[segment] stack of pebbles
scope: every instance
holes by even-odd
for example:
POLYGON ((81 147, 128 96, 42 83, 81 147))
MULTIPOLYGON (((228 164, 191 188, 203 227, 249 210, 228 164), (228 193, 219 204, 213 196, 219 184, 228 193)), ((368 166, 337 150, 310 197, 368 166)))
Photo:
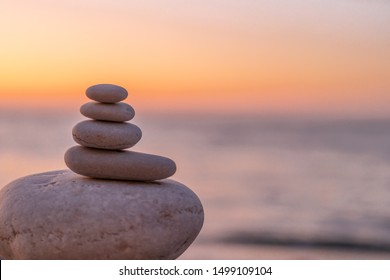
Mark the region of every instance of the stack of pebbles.
POLYGON ((86 92, 87 97, 98 102, 91 102, 84 104, 79 111, 85 116, 92 119, 78 123, 73 129, 73 139, 82 146, 74 146, 65 153, 65 161, 68 167, 73 171, 79 174, 95 178, 123 180, 146 181, 150 181, 164 179, 174 174, 176 170, 176 164, 171 160, 164 157, 131 151, 125 151, 123 150, 132 147, 138 143, 142 136, 142 132, 140 128, 133 124, 125 122, 132 119, 135 114, 134 109, 128 104, 121 102, 127 97, 128 93, 124 88, 113 85, 103 84, 89 87, 86 92))
POLYGON ((134 111, 131 106, 121 102, 128 96, 124 88, 113 85, 102 84, 87 88, 87 96, 96 102, 87 103, 81 107, 82 114, 91 119, 77 124, 73 130, 73 137, 81 146, 72 147, 65 153, 65 162, 71 170, 59 170, 36 174, 17 179, 1 189, 0 194, 0 259, 174 259, 180 256, 196 238, 202 228, 204 216, 202 204, 196 194, 182 184, 167 178, 175 173, 176 167, 173 161, 164 157, 125 150, 135 145, 141 138, 141 131, 137 126, 126 122, 134 118, 134 111))

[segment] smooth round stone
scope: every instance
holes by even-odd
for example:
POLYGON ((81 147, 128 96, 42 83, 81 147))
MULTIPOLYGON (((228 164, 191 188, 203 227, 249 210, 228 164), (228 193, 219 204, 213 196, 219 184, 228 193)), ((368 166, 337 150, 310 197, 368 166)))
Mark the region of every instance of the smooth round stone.
POLYGON ((72 130, 73 139, 81 145, 88 147, 94 148, 114 150, 126 149, 135 145, 142 137, 142 131, 136 125, 128 123, 107 122, 99 121, 87 120, 79 123, 72 130))
POLYGON ((195 193, 181 183, 171 180, 164 180, 150 183, 91 179, 80 176, 68 170, 63 170, 32 175, 18 179, 4 187, 0 192, 0 257, 7 259, 43 259, 47 260, 74 259, 112 259, 116 260, 147 259, 175 259, 187 249, 197 236, 203 224, 204 216, 202 205, 195 193))
POLYGON ((116 85, 110 84, 98 84, 87 88, 86 93, 87 97, 95 101, 105 103, 116 103, 122 101, 127 98, 128 94, 127 90, 122 87, 116 85))
POLYGON ((80 146, 75 146, 66 151, 64 159, 67 166, 73 171, 78 174, 94 178, 121 180, 150 181, 164 179, 173 175, 176 171, 176 164, 170 159, 165 157, 149 154, 131 151, 112 151, 87 148, 80 146))
POLYGON ((96 120, 110 121, 115 122, 123 122, 131 120, 135 116, 135 112, 133 108, 129 105, 125 103, 121 102, 112 104, 106 103, 89 102, 81 106, 80 110, 81 114, 88 118, 96 120))

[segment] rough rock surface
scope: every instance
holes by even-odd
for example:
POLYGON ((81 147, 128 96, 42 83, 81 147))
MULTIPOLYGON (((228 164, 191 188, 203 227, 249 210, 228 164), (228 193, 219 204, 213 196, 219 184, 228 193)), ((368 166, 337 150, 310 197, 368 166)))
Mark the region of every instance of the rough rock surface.
POLYGON ((91 99, 92 100, 103 103, 116 103, 122 101, 127 98, 128 94, 127 90, 124 88, 116 85, 110 84, 98 84, 87 88, 86 93, 87 97, 91 99))
POLYGON ((129 104, 122 102, 111 104, 107 103, 89 102, 83 105, 82 105, 80 109, 80 113, 86 117, 91 119, 116 122, 123 122, 131 120, 135 115, 135 111, 129 104))
POLYGON ((173 175, 176 171, 176 163, 169 158, 156 155, 124 150, 120 151, 116 151, 88 148, 80 146, 74 146, 67 150, 64 157, 66 165, 73 171, 81 175, 88 176, 93 178, 123 180, 146 181, 160 180, 167 178, 173 175))
POLYGON ((197 196, 187 187, 173 180, 164 180, 146 183, 140 182, 97 180, 80 176, 68 170, 62 170, 26 176, 10 183, 0 191, 0 257, 7 259, 174 259, 181 255, 197 236, 202 226, 204 217, 202 205, 197 196))
POLYGON ((79 144, 88 147, 102 149, 116 150, 127 149, 137 144, 142 137, 142 130, 137 126, 130 123, 122 123, 102 121, 86 120, 75 125, 72 131, 73 139, 79 144))

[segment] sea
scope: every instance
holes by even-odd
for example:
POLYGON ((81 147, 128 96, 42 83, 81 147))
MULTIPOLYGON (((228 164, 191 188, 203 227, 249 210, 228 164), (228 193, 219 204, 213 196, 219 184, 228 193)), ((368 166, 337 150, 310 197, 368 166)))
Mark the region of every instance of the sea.
MULTIPOLYGON (((249 115, 171 114, 138 114, 132 122, 138 125, 143 131, 143 139, 132 149, 170 157, 176 162, 178 169, 173 178, 188 186, 199 196, 205 210, 205 222, 198 238, 179 259, 390 259, 390 119, 362 119, 322 118, 249 115)), ((66 169, 63 157, 65 150, 74 144, 71 135, 72 126, 85 118, 77 113, 22 110, 18 111, 2 110, 0 114, 0 188, 19 177, 52 170, 66 169)))

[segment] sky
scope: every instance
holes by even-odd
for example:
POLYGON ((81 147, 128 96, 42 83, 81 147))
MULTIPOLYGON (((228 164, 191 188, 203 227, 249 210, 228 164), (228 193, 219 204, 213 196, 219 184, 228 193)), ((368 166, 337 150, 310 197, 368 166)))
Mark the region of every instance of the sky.
POLYGON ((23 108, 51 108, 68 106, 85 101, 84 91, 88 86, 100 83, 120 84, 130 92, 128 102, 143 110, 179 112, 294 113, 376 116, 390 116, 390 2, 382 0, 200 0, 129 1, 125 0, 36 0, 0 0, 0 108, 15 106, 23 108))

